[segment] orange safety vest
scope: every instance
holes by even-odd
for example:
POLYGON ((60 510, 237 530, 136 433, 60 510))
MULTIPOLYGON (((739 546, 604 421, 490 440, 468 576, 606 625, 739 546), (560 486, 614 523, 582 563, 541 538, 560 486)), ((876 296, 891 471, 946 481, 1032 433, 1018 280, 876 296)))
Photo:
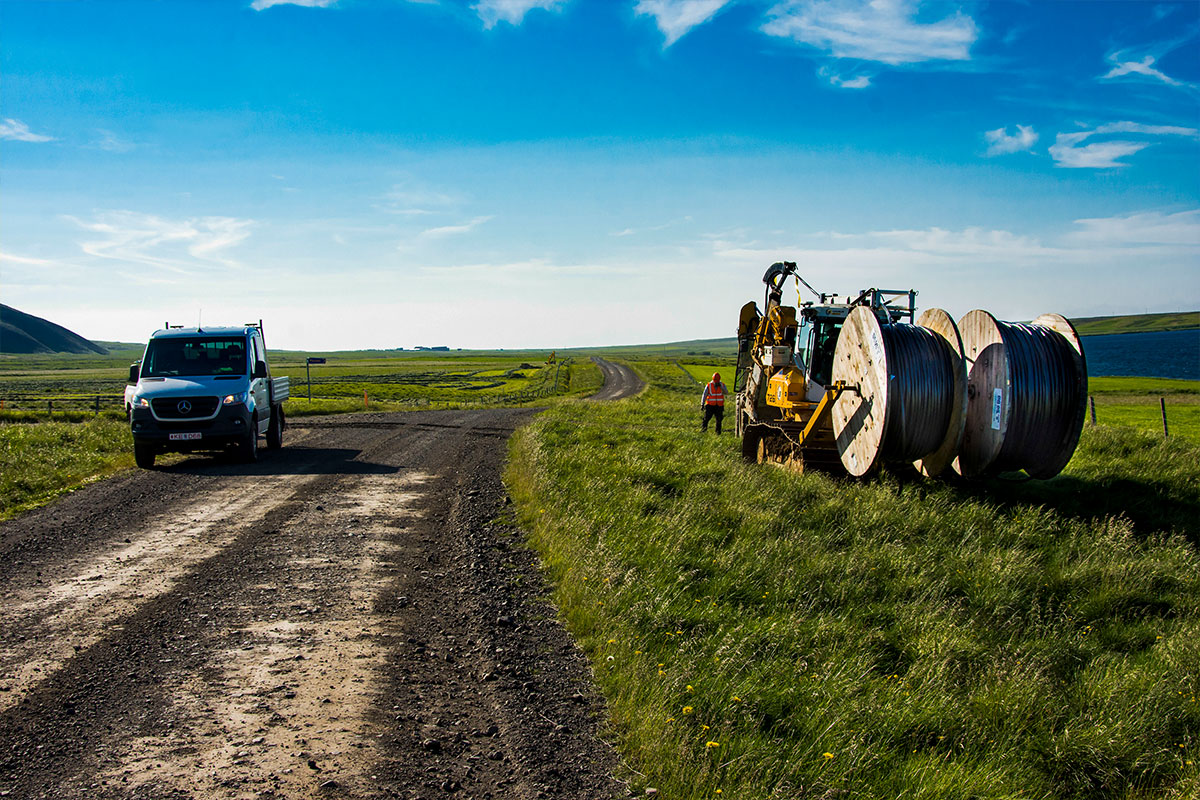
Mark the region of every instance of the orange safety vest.
POLYGON ((724 391, 721 384, 712 382, 711 381, 706 385, 707 396, 704 404, 708 405, 723 406, 725 401, 724 395, 724 391))

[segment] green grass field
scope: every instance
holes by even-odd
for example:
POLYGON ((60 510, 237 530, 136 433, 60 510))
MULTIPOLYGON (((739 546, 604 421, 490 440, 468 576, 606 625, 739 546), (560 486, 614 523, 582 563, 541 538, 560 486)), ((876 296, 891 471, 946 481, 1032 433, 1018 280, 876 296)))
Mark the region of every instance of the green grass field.
POLYGON ((694 383, 674 362, 659 360, 635 365, 655 386, 640 398, 609 406, 564 402, 516 435, 508 480, 521 517, 548 569, 563 618, 592 661, 635 793, 652 786, 664 797, 1041 798, 1182 798, 1200 795, 1196 761, 1200 754, 1200 559, 1196 551, 1200 508, 1200 445, 1119 426, 1089 427, 1067 472, 1056 480, 959 485, 890 474, 862 483, 741 463, 736 438, 699 435, 694 383))
MULTIPOLYGON (((291 378, 292 396, 286 411, 293 415, 364 409, 363 394, 380 409, 521 404, 543 397, 576 392, 594 368, 585 357, 564 357, 547 364, 547 352, 463 352, 367 351, 325 354, 328 363, 305 368, 305 353, 271 352, 272 374, 291 378)), ((45 417, 52 409, 58 411, 121 408, 130 363, 141 356, 140 349, 126 348, 112 355, 0 356, 0 400, 5 401, 0 417, 12 409, 45 417)))

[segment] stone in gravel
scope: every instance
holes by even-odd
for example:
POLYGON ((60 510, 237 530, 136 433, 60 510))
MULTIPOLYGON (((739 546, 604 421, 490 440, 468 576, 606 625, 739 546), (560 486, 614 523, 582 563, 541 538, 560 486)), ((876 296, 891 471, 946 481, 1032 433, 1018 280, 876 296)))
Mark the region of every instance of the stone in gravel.
POLYGON ((437 753, 441 751, 441 744, 439 740, 430 738, 423 741, 422 746, 424 749, 430 752, 437 753))

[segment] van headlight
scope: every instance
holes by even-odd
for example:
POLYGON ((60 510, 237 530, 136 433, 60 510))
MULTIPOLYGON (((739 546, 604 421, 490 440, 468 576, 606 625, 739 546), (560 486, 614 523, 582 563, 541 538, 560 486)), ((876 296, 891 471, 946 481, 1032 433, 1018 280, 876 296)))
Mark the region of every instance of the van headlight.
POLYGON ((138 395, 134 395, 131 401, 132 406, 136 408, 150 408, 150 403, 147 397, 138 395))
POLYGON ((246 392, 226 395, 223 400, 224 405, 242 404, 246 402, 247 396, 246 392))

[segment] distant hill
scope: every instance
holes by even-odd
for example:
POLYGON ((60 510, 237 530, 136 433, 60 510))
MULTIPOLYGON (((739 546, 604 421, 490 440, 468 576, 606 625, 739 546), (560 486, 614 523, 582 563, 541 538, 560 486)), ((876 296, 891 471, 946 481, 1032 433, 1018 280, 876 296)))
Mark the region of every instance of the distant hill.
POLYGON ((1088 335, 1183 330, 1200 328, 1200 311, 1080 318, 1074 318, 1072 321, 1080 335, 1088 335))
POLYGON ((0 353, 13 354, 61 353, 96 354, 107 354, 108 350, 61 326, 44 319, 20 311, 0 303, 0 353))

